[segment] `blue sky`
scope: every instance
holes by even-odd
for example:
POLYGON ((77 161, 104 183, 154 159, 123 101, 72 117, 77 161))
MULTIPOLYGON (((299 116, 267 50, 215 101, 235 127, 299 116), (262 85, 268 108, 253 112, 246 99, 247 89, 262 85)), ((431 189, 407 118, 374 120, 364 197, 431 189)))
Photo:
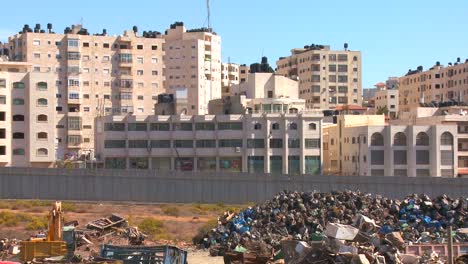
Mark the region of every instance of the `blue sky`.
MULTIPOLYGON (((394 0, 388 1, 366 0, 359 1, 339 0, 332 1, 300 0, 279 1, 255 0, 211 0, 211 19, 214 30, 222 36, 223 60, 248 64, 259 61, 262 54, 268 57, 271 64, 275 64, 278 57, 289 55, 291 49, 314 43, 329 45, 336 49, 341 49, 346 41, 352 50, 360 50, 363 54, 363 87, 371 87, 376 83, 384 80, 389 76, 400 76, 420 65, 428 68, 438 61, 445 65, 459 57, 464 61, 468 56, 468 0, 439 1, 433 0, 394 0)), ((206 26, 206 4, 204 0, 153 1, 139 0, 129 1, 85 0, 77 1, 51 0, 45 1, 27 0, 22 2, 2 1, 0 20, 0 41, 5 41, 8 36, 20 30, 25 23, 33 27, 37 23, 41 23, 43 27, 49 22, 53 24, 55 31, 62 32, 65 27, 83 20, 85 27, 93 33, 101 32, 104 27, 111 34, 119 34, 137 24, 140 30, 155 30, 163 32, 175 21, 184 21, 188 28, 206 26)))

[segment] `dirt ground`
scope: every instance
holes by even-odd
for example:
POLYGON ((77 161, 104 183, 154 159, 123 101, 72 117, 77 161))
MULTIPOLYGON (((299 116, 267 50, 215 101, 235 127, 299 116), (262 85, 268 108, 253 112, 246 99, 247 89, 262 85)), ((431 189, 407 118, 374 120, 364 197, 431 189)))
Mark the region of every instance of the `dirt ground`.
POLYGON ((209 252, 207 251, 198 251, 200 250, 193 251, 189 250, 188 255, 188 263, 191 264, 224 264, 223 257, 213 257, 209 256, 209 252))

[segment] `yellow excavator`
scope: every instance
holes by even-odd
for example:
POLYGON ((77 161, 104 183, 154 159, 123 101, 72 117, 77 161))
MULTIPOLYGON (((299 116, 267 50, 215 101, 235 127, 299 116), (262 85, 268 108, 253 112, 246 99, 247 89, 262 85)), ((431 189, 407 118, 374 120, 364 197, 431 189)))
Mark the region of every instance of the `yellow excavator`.
POLYGON ((20 243, 20 252, 19 259, 23 262, 27 262, 32 260, 35 258, 44 258, 56 256, 63 256, 67 254, 67 250, 66 243, 63 239, 63 217, 62 213, 61 202, 55 202, 52 208, 49 213, 48 218, 48 229, 46 237, 36 237, 32 238, 28 241, 24 241, 20 243))

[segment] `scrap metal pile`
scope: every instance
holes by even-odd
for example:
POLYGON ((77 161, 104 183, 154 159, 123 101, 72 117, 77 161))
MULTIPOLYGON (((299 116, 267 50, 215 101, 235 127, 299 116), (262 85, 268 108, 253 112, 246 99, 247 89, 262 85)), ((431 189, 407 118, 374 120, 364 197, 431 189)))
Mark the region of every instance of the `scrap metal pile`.
MULTIPOLYGON (((453 199, 444 195, 431 200, 427 195, 410 195, 402 200, 389 199, 381 196, 349 191, 325 193, 313 192, 294 192, 284 191, 266 202, 247 209, 237 214, 227 212, 219 218, 218 226, 198 241, 200 245, 210 249, 212 255, 224 255, 233 252, 256 252, 260 247, 265 255, 282 254, 287 263, 312 263, 319 260, 329 263, 341 262, 346 263, 385 263, 397 263, 403 259, 403 263, 416 263, 412 255, 402 254, 406 245, 421 243, 447 243, 446 228, 451 225, 454 230, 468 227, 467 198, 453 199)), ((454 232, 454 243, 468 242, 466 232, 454 232)))

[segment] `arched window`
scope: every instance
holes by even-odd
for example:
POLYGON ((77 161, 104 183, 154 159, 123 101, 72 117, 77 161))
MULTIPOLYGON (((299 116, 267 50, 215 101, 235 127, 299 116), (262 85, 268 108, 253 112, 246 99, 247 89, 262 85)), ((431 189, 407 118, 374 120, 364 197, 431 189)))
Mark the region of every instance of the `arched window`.
POLYGON ((429 146, 429 137, 426 132, 421 132, 417 134, 416 139, 416 145, 419 146, 429 146))
POLYGON ((309 123, 308 128, 309 126, 309 130, 316 130, 317 126, 315 123, 309 123))
POLYGON ((292 130, 297 130, 297 124, 295 123, 290 123, 289 125, 289 129, 292 130))
POLYGON ((25 102, 24 99, 20 98, 14 98, 13 101, 13 105, 24 105, 25 102))
POLYGON ((40 122, 47 122, 48 120, 48 116, 43 114, 41 114, 37 116, 37 121, 40 122))
POLYGON ((43 98, 41 98, 37 100, 37 105, 40 106, 47 106, 48 102, 47 99, 43 98))
POLYGON ((22 82, 14 82, 13 84, 13 88, 18 89, 23 89, 25 88, 25 84, 22 82))
POLYGON ((262 129, 262 125, 259 123, 255 123, 254 126, 254 130, 261 130, 262 129))
POLYGON ((45 132, 40 132, 37 134, 37 138, 40 139, 46 139, 48 138, 48 134, 45 132))
POLYGON ((272 130, 279 130, 280 128, 280 127, 278 123, 273 123, 272 126, 272 130))
POLYGON ((441 145, 448 146, 452 146, 453 144, 453 137, 451 133, 449 132, 444 132, 441 136, 441 145))
POLYGON ((24 121, 24 115, 13 115, 13 121, 24 121))
POLYGON ((397 146, 406 146, 407 144, 406 136, 405 133, 401 132, 399 132, 394 135, 394 145, 397 146))
POLYGON ((354 56, 353 59, 353 61, 357 61, 358 60, 357 56, 354 56))
POLYGON ((48 154, 48 150, 45 148, 41 148, 37 149, 37 155, 40 156, 47 156, 48 154))
POLYGON ((374 146, 383 146, 384 144, 384 139, 381 133, 375 132, 377 133, 372 134, 371 139, 371 145, 374 146))
POLYGON ((20 148, 16 148, 18 149, 13 149, 13 155, 25 155, 25 150, 20 148))
POLYGON ((39 82, 36 84, 36 88, 39 90, 47 90, 48 87, 47 82, 39 82))
POLYGON ((12 139, 24 139, 24 133, 20 132, 14 132, 12 137, 14 138, 12 139))

